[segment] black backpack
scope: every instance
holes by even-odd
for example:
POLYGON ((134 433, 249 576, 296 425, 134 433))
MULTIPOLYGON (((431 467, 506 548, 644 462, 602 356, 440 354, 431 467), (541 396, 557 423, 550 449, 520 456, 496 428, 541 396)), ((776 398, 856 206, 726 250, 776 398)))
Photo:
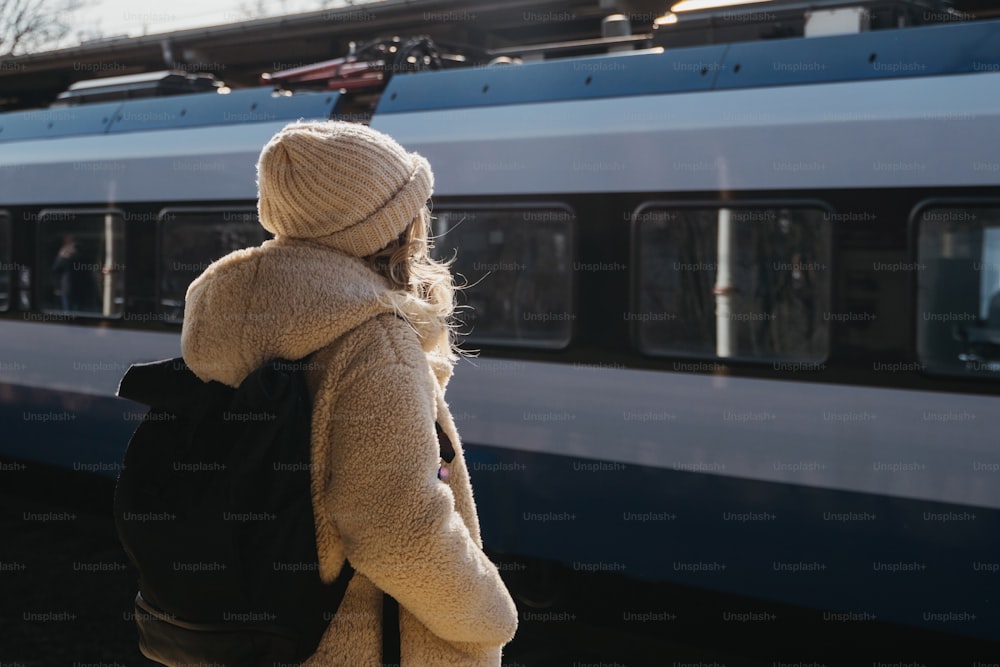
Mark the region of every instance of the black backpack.
MULTIPOLYGON (((253 667, 300 663, 313 653, 341 602, 354 569, 346 561, 338 579, 328 586, 320 581, 310 489, 310 401, 302 371, 306 362, 272 361, 250 374, 237 389, 198 379, 181 358, 131 366, 123 378, 117 395, 151 407, 130 440, 115 493, 114 508, 117 530, 125 552, 140 576, 135 615, 143 655, 167 665, 210 664, 229 667, 253 667)), ((398 608, 392 597, 384 596, 383 659, 398 663, 398 608)))

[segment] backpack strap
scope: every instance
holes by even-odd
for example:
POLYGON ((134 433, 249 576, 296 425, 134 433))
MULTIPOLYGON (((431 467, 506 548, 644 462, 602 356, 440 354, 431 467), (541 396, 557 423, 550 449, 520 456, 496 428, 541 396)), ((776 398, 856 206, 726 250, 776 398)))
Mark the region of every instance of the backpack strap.
POLYGON ((439 446, 440 456, 446 463, 451 463, 455 456, 455 451, 450 439, 440 424, 436 422, 435 425, 439 446))
POLYGON ((398 602, 387 593, 383 593, 382 616, 382 666, 387 667, 399 667, 401 663, 401 643, 398 602))
MULTIPOLYGON (((398 601, 387 593, 383 591, 382 610, 382 655, 381 664, 385 667, 399 667, 401 663, 401 647, 400 614, 398 601)), ((450 440, 440 425, 436 422, 435 426, 439 444, 441 458, 445 461, 445 465, 450 464, 456 454, 450 440)), ((350 564, 345 564, 346 568, 350 564)))

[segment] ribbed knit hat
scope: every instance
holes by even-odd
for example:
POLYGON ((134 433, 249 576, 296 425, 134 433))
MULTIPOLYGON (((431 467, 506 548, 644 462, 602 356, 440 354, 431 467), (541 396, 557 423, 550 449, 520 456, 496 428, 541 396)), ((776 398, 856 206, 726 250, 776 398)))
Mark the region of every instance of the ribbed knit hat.
POLYGON ((433 191, 433 176, 428 160, 415 153, 409 153, 387 135, 357 123, 328 121, 292 123, 281 130, 263 147, 257 166, 258 208, 261 224, 277 236, 310 239, 357 257, 365 257, 383 248, 400 235, 425 206, 433 191))

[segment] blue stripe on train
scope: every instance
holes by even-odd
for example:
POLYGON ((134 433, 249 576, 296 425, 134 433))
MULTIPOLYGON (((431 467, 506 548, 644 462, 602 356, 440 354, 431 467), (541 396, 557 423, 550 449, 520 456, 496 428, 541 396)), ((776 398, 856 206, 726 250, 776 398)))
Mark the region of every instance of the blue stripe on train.
POLYGON ((874 619, 997 640, 1000 610, 1000 511, 687 472, 470 445, 465 445, 486 545, 496 552, 560 561, 573 570, 615 572, 634 579, 677 583, 805 607, 874 615, 874 619))
POLYGON ((423 73, 393 77, 380 100, 376 114, 587 99, 704 91, 715 89, 751 88, 992 71, 1000 71, 1000 21, 982 22, 866 32, 855 34, 668 49, 661 53, 621 54, 423 73))
POLYGON ((232 90, 229 94, 201 93, 53 108, 0 114, 0 142, 112 133, 281 121, 291 121, 301 118, 330 118, 340 99, 339 92, 299 92, 293 95, 275 95, 272 87, 232 90))

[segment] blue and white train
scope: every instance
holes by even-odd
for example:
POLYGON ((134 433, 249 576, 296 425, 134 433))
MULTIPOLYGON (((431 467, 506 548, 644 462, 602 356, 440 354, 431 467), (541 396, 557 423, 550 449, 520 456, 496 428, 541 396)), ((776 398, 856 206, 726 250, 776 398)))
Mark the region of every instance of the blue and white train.
MULTIPOLYGON (((655 655, 664 636, 724 642, 727 637, 785 642, 791 658, 853 648, 797 644, 799 630, 819 637, 941 641, 985 661, 1000 638, 1000 20, 675 49, 654 48, 516 64, 396 75, 381 94, 369 122, 430 159, 437 177, 433 206, 439 251, 470 284, 463 294, 466 347, 481 350, 478 358, 461 361, 448 393, 469 457, 484 536, 522 604, 522 630, 561 639, 540 664, 568 657, 655 655)), ((255 221, 254 161, 267 138, 293 118, 349 118, 350 92, 277 93, 263 88, 0 113, 0 413, 4 462, 33 461, 114 477, 141 412, 113 395, 130 363, 178 355, 185 287, 212 259, 266 237, 255 221)), ((921 648, 886 646, 887 655, 919 660, 921 648)))

